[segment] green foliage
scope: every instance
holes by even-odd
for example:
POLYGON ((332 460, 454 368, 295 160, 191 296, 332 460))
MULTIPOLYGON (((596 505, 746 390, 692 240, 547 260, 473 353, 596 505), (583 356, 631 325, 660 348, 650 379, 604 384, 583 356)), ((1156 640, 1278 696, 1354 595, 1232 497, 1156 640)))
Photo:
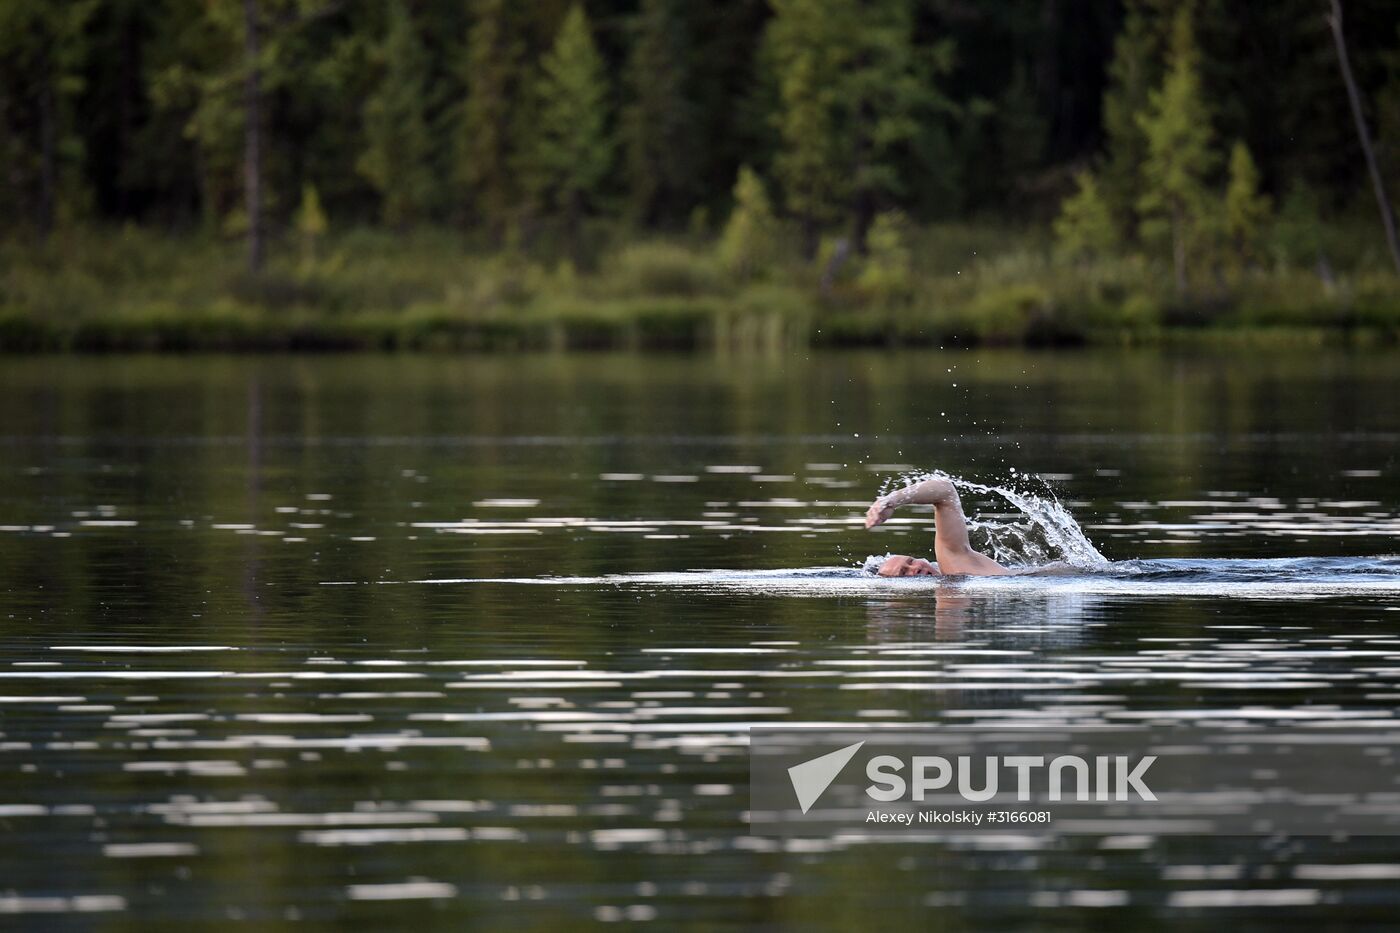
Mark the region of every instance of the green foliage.
POLYGON ((929 152, 918 145, 927 125, 951 107, 935 86, 935 78, 948 67, 948 48, 918 49, 913 42, 913 5, 907 0, 878 0, 864 5, 853 0, 774 0, 774 14, 765 36, 767 59, 779 92, 780 107, 774 117, 782 144, 773 164, 788 209, 804 223, 805 251, 811 255, 819 228, 839 218, 846 203, 854 204, 857 246, 878 207, 907 194, 909 176, 929 166, 910 165, 929 152))
POLYGON ((919 49, 914 43, 914 4, 909 0, 878 0, 858 5, 858 24, 849 34, 851 64, 844 79, 838 83, 840 123, 851 138, 850 170, 856 214, 855 246, 862 247, 863 225, 881 208, 895 204, 908 193, 909 176, 917 171, 928 171, 932 166, 909 164, 920 161, 917 144, 926 126, 938 123, 938 117, 952 109, 937 86, 937 79, 949 66, 950 50, 947 46, 919 49))
MULTIPOLYGON (((142 31, 155 31, 160 39, 149 48, 134 46, 152 60, 140 63, 147 79, 148 100, 122 99, 126 111, 150 109, 154 120, 137 139, 127 141, 134 151, 119 181, 137 191, 150 186, 167 191, 171 201, 195 196, 207 229, 236 233, 245 232, 246 81, 251 72, 257 75, 262 101, 263 204, 275 210, 279 205, 278 189, 297 192, 301 179, 285 183, 281 171, 289 160, 271 127, 269 100, 280 96, 291 113, 308 104, 299 95, 325 94, 331 82, 348 117, 344 128, 334 124, 335 107, 321 107, 325 142, 344 157, 345 174, 354 177, 353 152, 360 144, 359 88, 345 77, 363 72, 360 61, 348 67, 322 48, 310 53, 305 34, 308 22, 314 21, 325 0, 259 0, 250 7, 260 40, 258 56, 249 58, 245 44, 249 8, 240 0, 206 0, 200 4, 132 5, 127 10, 152 10, 148 26, 113 18, 120 28, 132 31, 121 42, 135 42, 142 31)), ((365 43, 346 41, 336 45, 338 51, 365 43)))
POLYGON ((1113 57, 1109 66, 1109 86, 1103 97, 1103 126, 1107 144, 1107 159, 1102 172, 1103 194, 1121 230, 1132 233, 1142 191, 1142 166, 1148 155, 1148 145, 1140 117, 1148 111, 1152 90, 1160 83, 1163 40, 1159 0, 1130 0, 1122 29, 1115 40, 1113 57))
POLYGON ((1148 243, 1170 242, 1178 291, 1184 291, 1187 283, 1187 261, 1207 209, 1206 178, 1214 163, 1210 117, 1202 96, 1190 5, 1181 7, 1174 20, 1170 65, 1162 86, 1150 94, 1148 111, 1138 118, 1147 142, 1147 158, 1143 165, 1142 192, 1138 204, 1142 217, 1141 232, 1148 243))
POLYGON ((850 0, 773 0, 774 15, 765 37, 779 92, 781 109, 773 116, 782 144, 773 166, 782 186, 786 207, 805 223, 809 252, 818 226, 834 219, 850 185, 844 149, 846 139, 838 127, 836 110, 840 95, 832 77, 845 71, 851 51, 849 45, 854 7, 850 0))
POLYGON ((1273 231, 1272 241, 1274 257, 1281 267, 1308 267, 1325 260, 1326 248, 1320 202, 1317 192, 1309 186, 1298 184, 1290 189, 1283 201, 1273 231))
POLYGON ((512 123, 513 100, 519 94, 522 47, 508 0, 479 0, 474 5, 475 18, 468 37, 463 72, 467 91, 455 134, 454 170, 467 198, 469 215, 485 224, 497 239, 503 235, 511 209, 519 194, 514 171, 516 127, 512 123))
POLYGON ((74 100, 85 88, 82 69, 89 53, 86 26, 96 10, 95 0, 73 0, 59 4, 45 0, 6 0, 0 4, 0 160, 7 184, 0 186, 0 217, 30 217, 43 235, 58 222, 68 220, 81 213, 85 194, 79 169, 84 157, 83 140, 75 123, 74 100))
POLYGON ((997 123, 997 138, 1000 154, 1002 179, 1014 182, 1024 182, 1035 167, 1040 163, 1048 135, 1048 122, 1026 67, 1020 64, 1015 70, 1013 80, 1002 96, 996 109, 997 123))
POLYGON ((431 141, 424 108, 427 82, 425 51, 406 5, 400 0, 391 6, 388 30, 379 52, 384 67, 380 82, 364 107, 365 149, 356 166, 380 194, 382 220, 391 227, 402 227, 425 218, 435 191, 429 164, 431 141))
MULTIPOLYGON (((1348 196, 1366 184, 1366 174, 1359 161, 1355 130, 1339 73, 1337 54, 1326 20, 1329 3, 1316 0, 1274 0, 1261 4, 1243 4, 1229 0, 1196 0, 1203 86, 1213 111, 1213 124, 1222 139, 1245 139, 1271 187, 1285 188, 1294 183, 1307 183, 1332 196, 1345 187, 1348 196)), ((1343 0, 1352 59, 1359 65, 1364 60, 1379 65, 1385 50, 1396 48, 1396 17, 1393 7, 1343 0)), ((1375 78, 1365 79, 1366 110, 1379 118, 1384 112, 1373 92, 1382 74, 1371 70, 1375 78)))
POLYGON ((243 25, 238 7, 229 1, 205 3, 199 15, 177 20, 179 28, 172 30, 171 42, 175 47, 168 60, 155 70, 151 86, 151 97, 156 108, 183 117, 182 133, 198 153, 202 211, 207 227, 214 228, 237 204, 242 191, 241 167, 244 114, 239 85, 245 73, 242 58, 243 25))
POLYGON ((694 131, 698 111, 691 99, 692 59, 685 53, 693 41, 689 35, 686 0, 644 0, 636 21, 637 34, 628 67, 628 81, 632 102, 626 110, 622 127, 626 151, 632 215, 644 224, 673 223, 686 216, 700 198, 698 154, 694 131))
POLYGON ((731 274, 741 278, 752 278, 762 274, 776 257, 777 224, 765 186, 761 178, 749 166, 741 166, 734 188, 734 206, 718 243, 718 256, 721 263, 731 274))
MULTIPOLYGON (((132 228, 96 234, 62 230, 47 243, 0 241, 0 350, 81 348, 132 349, 324 347, 396 347, 689 346, 710 340, 734 346, 798 343, 1051 343, 1158 339, 1164 319, 1179 329, 1193 316, 1198 327, 1204 310, 1174 298, 1169 274, 1140 257, 1110 257, 1072 268, 1050 262, 1040 241, 1024 232, 954 226, 919 230, 886 216, 872 225, 871 250, 876 265, 906 277, 908 291, 877 294, 865 268, 834 304, 823 299, 811 270, 792 266, 762 282, 737 282, 705 251, 671 242, 632 241, 604 258, 597 271, 576 273, 511 254, 473 255, 456 232, 424 226, 402 234, 366 227, 328 233, 313 268, 276 253, 259 277, 244 272, 241 248, 214 238, 156 235, 132 228), (956 268, 933 261, 949 251, 962 256, 956 268), (912 265, 905 260, 914 247, 931 262, 912 265)), ((1379 255, 1369 264, 1336 268, 1336 282, 1320 278, 1306 262, 1234 280, 1225 299, 1211 306, 1218 328, 1285 327, 1400 338, 1400 286, 1379 255)), ((1367 217, 1355 227, 1324 227, 1327 250, 1361 250, 1374 237, 1367 217)))
MULTIPOLYGON (((1141 117, 1163 122, 1151 92, 1163 92, 1175 13, 1188 4, 1196 10, 1195 72, 1220 137, 1247 141, 1266 190, 1310 183, 1330 207, 1347 204, 1366 183, 1318 0, 1241 4, 1218 0, 1126 0, 1076 9, 1037 0, 972 5, 910 0, 760 0, 715 4, 670 0, 589 1, 593 30, 568 21, 575 43, 558 43, 572 1, 439 0, 201 0, 181 3, 128 0, 4 0, 0 15, 0 227, 15 236, 71 218, 185 227, 202 215, 207 231, 244 229, 247 179, 258 176, 270 246, 293 220, 304 183, 314 183, 326 209, 345 220, 449 218, 498 245, 515 224, 531 250, 557 246, 563 214, 621 214, 645 229, 679 232, 695 207, 721 212, 741 163, 768 178, 780 212, 806 222, 809 244, 839 231, 857 246, 876 213, 897 208, 919 223, 993 214, 1046 218, 1063 167, 1094 163, 1101 195, 1132 242, 1151 150, 1141 117), (582 150, 609 149, 608 157, 577 159, 561 139, 589 140, 582 150), (262 88, 256 127, 245 115, 253 77, 262 88), (569 194, 586 190, 584 210, 569 194)), ((1400 191, 1400 37, 1386 4, 1350 4, 1349 35, 1386 178, 1400 191)))
MULTIPOLYGON (((255 0, 143 3, 138 0, 0 0, 0 250, 15 246, 0 270, 0 307, 55 324, 120 317, 103 336, 178 330, 187 308, 211 329, 271 326, 260 316, 369 319, 431 341, 468 318, 498 325, 517 314, 546 329, 556 300, 615 334, 648 306, 667 309, 661 330, 693 324, 693 315, 768 315, 768 302, 789 322, 846 315, 845 332, 866 339, 928 339, 935 332, 973 339, 1010 306, 1008 339, 1077 339, 1096 331, 1148 330, 1159 322, 1248 321, 1242 303, 1258 298, 1285 320, 1361 326, 1387 307, 1376 238, 1346 213, 1366 184, 1318 0, 1233 5, 1225 0, 1132 0, 1078 10, 1034 0, 972 5, 906 0, 589 1, 255 0), (249 174, 258 176, 271 251, 264 276, 241 276, 218 236, 245 233, 249 174), (806 257, 823 241, 849 243, 839 270, 798 265, 785 237, 800 225, 806 257), (1049 225, 1065 167, 1093 164, 1049 225), (1211 133, 1245 142, 1221 172, 1211 133), (188 262, 174 246, 139 230, 172 230, 192 245, 188 262), (262 87, 257 125, 246 114, 251 77, 262 87), (35 230, 53 226, 53 250, 28 249, 35 230), (1293 191, 1275 220, 1263 191, 1293 191), (1101 128, 1092 119, 1111 47, 1101 128), (644 239, 663 230, 677 239, 652 248, 644 239), (245 163, 258 135, 260 172, 245 163), (1250 275, 1218 275, 1247 261, 1250 275), (246 45, 250 14, 260 48, 246 45), (449 234, 424 222, 461 223, 449 234)), ((1400 194, 1400 36, 1385 4, 1349 4, 1349 32, 1384 172, 1400 194)))
POLYGON ((1270 199, 1259 191, 1260 182, 1258 170, 1245 144, 1238 140, 1232 148, 1229 165, 1229 179, 1225 199, 1225 231, 1239 259, 1247 260, 1254 254, 1257 241, 1270 216, 1272 208, 1270 199))
POLYGON ((1095 176, 1086 170, 1076 175, 1077 191, 1062 203, 1061 211, 1053 225, 1060 253, 1073 260, 1095 259, 1111 255, 1116 249, 1119 237, 1110 209, 1101 195, 1095 176))
POLYGON ((535 94, 539 102, 538 122, 531 140, 529 160, 533 192, 540 203, 564 212, 574 224, 585 210, 597 204, 613 161, 614 141, 608 130, 608 87, 604 64, 592 36, 588 20, 581 4, 573 5, 566 16, 551 50, 544 58, 535 94))
POLYGON ((724 292, 723 279, 712 258, 687 248, 663 242, 629 244, 619 251, 605 267, 602 285, 608 295, 634 298, 657 297, 670 298, 712 295, 724 292))
POLYGON ((976 336, 983 340, 994 343, 1022 342, 1036 328, 1049 319, 1053 306, 1049 293, 1040 285, 1029 283, 1019 283, 1005 286, 981 289, 968 306, 967 312, 976 336))
POLYGON ((295 225, 302 241, 303 265, 310 267, 316 263, 318 254, 318 246, 328 229, 328 223, 321 205, 321 199, 315 186, 308 182, 303 186, 302 197, 295 219, 295 225))
POLYGON ((868 236, 868 251, 857 280, 858 285, 879 304, 889 306, 906 304, 913 296, 913 279, 907 220, 900 212, 888 211, 880 214, 875 218, 868 236))

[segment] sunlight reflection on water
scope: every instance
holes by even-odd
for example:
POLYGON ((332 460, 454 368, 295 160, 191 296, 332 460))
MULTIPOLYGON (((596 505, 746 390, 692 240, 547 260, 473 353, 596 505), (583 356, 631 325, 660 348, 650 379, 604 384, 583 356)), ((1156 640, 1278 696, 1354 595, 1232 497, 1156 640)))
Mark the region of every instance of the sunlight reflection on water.
MULTIPOLYGON (((135 929, 190 922, 314 920, 367 930, 436 922, 569 928, 590 920, 769 926, 777 898, 811 929, 849 926, 831 900, 837 888, 864 918, 1012 927, 1055 921, 1077 927, 1121 908, 1231 922, 1236 908, 1325 909, 1339 922, 1396 904, 1393 840, 1169 840, 1149 832, 1085 839, 947 833, 894 845, 854 834, 785 841, 747 835, 747 732, 755 724, 1204 724, 1393 727, 1400 693, 1400 558, 1391 556, 1400 521, 1393 463, 1395 368, 1386 361, 1341 367, 1346 379, 1308 380, 1313 355, 1282 379, 1260 361, 1139 363, 1112 370, 1120 405, 1083 357, 1060 363, 1021 358, 955 397, 970 420, 1022 419, 997 430, 946 438, 880 398, 948 395, 927 362, 789 364, 786 372, 668 360, 631 387, 600 357, 561 377, 557 365, 421 360, 230 361, 140 369, 120 360, 91 363, 130 380, 7 368, 0 553, 11 569, 0 595, 0 814, 11 855, 0 910, 39 924, 47 915, 93 913, 135 929), (873 536, 860 531, 860 514, 882 479, 928 464, 991 480, 1011 452, 1058 493, 1111 563, 1092 572, 1067 568, 1006 578, 878 580, 858 570, 871 551, 931 551, 932 515, 912 510, 873 536), (1239 379, 1234 424, 1195 423, 1178 411, 1212 412, 1223 379, 1239 379), (834 410, 829 420, 890 422, 858 443, 810 411, 809 397, 834 410), (1052 367, 1045 404, 1017 388, 1037 366, 1052 367), (377 395, 363 393, 366 369, 379 374, 377 395)), ((969 513, 988 525, 1019 520, 1003 499, 968 494, 969 513)))

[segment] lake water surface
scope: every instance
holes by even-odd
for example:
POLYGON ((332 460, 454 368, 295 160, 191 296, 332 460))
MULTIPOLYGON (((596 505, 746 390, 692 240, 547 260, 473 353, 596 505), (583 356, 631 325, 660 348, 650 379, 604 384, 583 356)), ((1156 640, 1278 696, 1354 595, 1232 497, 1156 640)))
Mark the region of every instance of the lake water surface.
MULTIPOLYGON (((747 833, 747 729, 756 723, 1337 722, 1390 719, 1400 698, 1400 358, 1391 352, 852 353, 781 356, 259 357, 5 359, 0 375, 0 924, 178 931, 254 920, 267 927, 565 929, 617 921, 666 929, 1076 928, 1391 927, 1400 908, 1400 838, 949 835, 916 841, 762 838, 747 833), (876 533, 861 529, 864 505, 900 473, 938 468, 982 484, 1057 497, 1109 564, 1004 580, 877 580, 854 571, 872 553, 931 553, 931 515, 910 511, 876 533)), ((1057 548, 1003 496, 965 492, 980 542, 1012 559, 1057 548)))

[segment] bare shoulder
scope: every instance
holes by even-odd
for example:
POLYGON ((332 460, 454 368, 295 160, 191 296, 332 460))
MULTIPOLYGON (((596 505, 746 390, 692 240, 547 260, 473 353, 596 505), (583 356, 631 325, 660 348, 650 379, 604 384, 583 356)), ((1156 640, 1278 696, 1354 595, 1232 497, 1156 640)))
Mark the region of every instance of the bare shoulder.
POLYGON ((979 553, 976 557, 978 561, 980 569, 976 572, 983 575, 1010 575, 1014 572, 999 564, 994 560, 979 553))
POLYGON ((1007 575, 1013 573, 990 558, 976 551, 969 549, 956 555, 942 555, 938 565, 944 574, 989 575, 1007 575))

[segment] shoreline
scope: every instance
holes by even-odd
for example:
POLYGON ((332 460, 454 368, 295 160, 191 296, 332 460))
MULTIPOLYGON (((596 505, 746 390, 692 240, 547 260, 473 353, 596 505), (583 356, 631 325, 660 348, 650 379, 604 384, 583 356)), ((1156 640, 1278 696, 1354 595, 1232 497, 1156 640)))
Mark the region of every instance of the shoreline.
POLYGON ((242 252, 233 243, 195 235, 183 239, 142 229, 73 229, 42 244, 0 240, 0 354, 66 352, 359 351, 683 350, 918 347, 1071 347, 1075 346, 1400 344, 1400 278, 1368 259, 1339 264, 1325 276, 1280 254, 1269 266, 1203 268, 1188 292, 1178 292, 1163 265, 1140 256, 1109 257, 1091 262, 1063 262, 1034 229, 1007 230, 991 225, 946 224, 916 230, 909 260, 898 275, 869 276, 872 257, 827 276, 828 266, 784 252, 761 274, 740 274, 719 260, 712 240, 603 238, 591 263, 581 268, 555 256, 486 250, 450 229, 425 229, 399 236, 375 229, 350 230, 302 252, 285 242, 263 273, 249 275, 242 252))
POLYGON ((796 318, 786 314, 732 314, 668 309, 626 317, 562 316, 551 320, 490 318, 470 320, 389 314, 322 320, 285 316, 278 320, 255 320, 243 315, 195 314, 130 320, 97 318, 63 326, 15 316, 0 316, 0 356, 147 352, 169 354, 260 353, 436 352, 502 354, 547 351, 717 352, 722 351, 1021 348, 1029 350, 1120 347, 1316 347, 1390 347, 1400 345, 1400 329, 1370 325, 1286 325, 1230 324, 1164 326, 1141 330, 1094 330, 1034 333, 1011 340, 868 315, 841 321, 837 315, 796 318))

